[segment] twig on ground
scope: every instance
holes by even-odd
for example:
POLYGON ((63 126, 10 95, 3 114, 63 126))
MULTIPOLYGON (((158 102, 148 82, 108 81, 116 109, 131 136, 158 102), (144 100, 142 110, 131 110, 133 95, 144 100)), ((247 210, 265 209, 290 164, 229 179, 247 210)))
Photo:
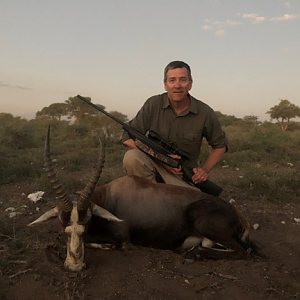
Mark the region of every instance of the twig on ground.
POLYGON ((1 234, 0 233, 0 237, 3 238, 9 239, 12 240, 13 238, 7 235, 1 234))
POLYGON ((11 279, 17 276, 28 272, 34 270, 31 268, 29 269, 25 269, 27 270, 20 271, 15 274, 9 276, 9 279, 11 279))
POLYGON ((239 278, 234 276, 229 275, 225 275, 220 273, 213 272, 213 274, 217 275, 222 278, 233 280, 239 280, 239 278))
POLYGON ((15 264, 25 264, 28 262, 24 261, 7 261, 8 263, 15 264))
POLYGON ((283 241, 279 242, 272 245, 275 246, 285 243, 288 243, 290 241, 283 241))

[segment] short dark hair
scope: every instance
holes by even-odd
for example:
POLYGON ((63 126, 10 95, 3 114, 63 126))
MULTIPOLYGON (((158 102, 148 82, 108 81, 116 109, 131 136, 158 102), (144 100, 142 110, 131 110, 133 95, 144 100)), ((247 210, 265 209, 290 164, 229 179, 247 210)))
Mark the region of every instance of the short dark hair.
POLYGON ((165 67, 164 72, 164 82, 168 81, 167 80, 167 73, 170 69, 171 70, 179 68, 186 68, 188 73, 188 78, 191 82, 192 79, 190 66, 184 62, 182 61, 172 61, 165 67))

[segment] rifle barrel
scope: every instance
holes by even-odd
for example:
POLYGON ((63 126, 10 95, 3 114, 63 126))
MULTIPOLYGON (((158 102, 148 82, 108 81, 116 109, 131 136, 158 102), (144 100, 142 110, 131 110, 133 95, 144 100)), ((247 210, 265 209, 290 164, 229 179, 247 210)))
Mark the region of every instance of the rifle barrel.
POLYGON ((86 103, 93 107, 104 114, 111 118, 115 121, 122 125, 123 127, 129 126, 123 122, 112 115, 101 108, 90 101, 89 101, 85 98, 80 95, 77 95, 78 98, 82 100, 86 103))

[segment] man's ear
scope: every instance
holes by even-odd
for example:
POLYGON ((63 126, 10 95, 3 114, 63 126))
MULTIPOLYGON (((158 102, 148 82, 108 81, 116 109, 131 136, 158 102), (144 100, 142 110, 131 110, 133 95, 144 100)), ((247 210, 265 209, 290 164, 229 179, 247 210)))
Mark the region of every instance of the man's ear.
POLYGON ((167 91, 167 87, 166 82, 167 81, 163 80, 163 84, 164 84, 165 91, 167 91))
POLYGON ((189 91, 190 90, 191 90, 193 84, 193 80, 191 78, 190 83, 189 91))

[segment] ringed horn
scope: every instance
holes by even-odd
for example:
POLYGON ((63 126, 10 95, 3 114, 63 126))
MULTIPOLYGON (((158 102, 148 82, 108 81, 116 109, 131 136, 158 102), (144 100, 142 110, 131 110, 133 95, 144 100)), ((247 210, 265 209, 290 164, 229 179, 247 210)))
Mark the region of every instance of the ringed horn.
POLYGON ((48 178, 50 182, 51 186, 58 196, 63 207, 63 211, 67 212, 71 212, 71 211, 73 207, 72 203, 69 197, 62 186, 59 182, 54 171, 52 160, 50 154, 50 144, 49 140, 50 136, 50 125, 48 128, 47 137, 45 142, 44 159, 44 165, 48 178))
MULTIPOLYGON (((46 170, 48 178, 51 184, 51 186, 59 197, 62 205, 65 212, 69 212, 73 209, 73 205, 69 197, 62 186, 59 182, 55 174, 51 157, 50 156, 50 141, 49 143, 50 135, 50 125, 48 128, 47 138, 45 144, 44 166, 46 170)), ((77 203, 77 208, 79 213, 84 215, 88 208, 90 204, 89 202, 89 198, 93 192, 96 186, 103 169, 105 160, 104 148, 102 145, 101 139, 99 137, 100 143, 100 150, 99 159, 96 166, 92 177, 89 182, 81 193, 80 197, 77 203)))

